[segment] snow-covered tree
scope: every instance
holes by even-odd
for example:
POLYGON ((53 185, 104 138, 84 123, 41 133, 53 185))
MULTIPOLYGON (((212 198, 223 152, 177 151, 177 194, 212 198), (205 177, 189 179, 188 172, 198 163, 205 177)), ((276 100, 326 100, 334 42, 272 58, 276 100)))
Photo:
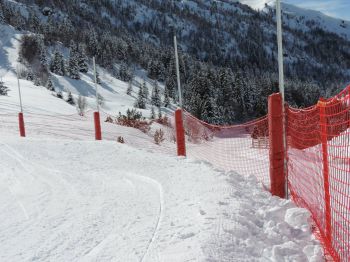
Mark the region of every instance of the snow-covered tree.
POLYGON ((0 79, 0 96, 7 96, 9 89, 6 85, 5 87, 4 81, 3 83, 2 79, 0 79))
POLYGON ((55 90, 51 77, 49 77, 47 82, 46 87, 49 91, 55 91, 55 90))
POLYGON ((85 45, 81 44, 79 44, 78 48, 78 52, 77 56, 79 71, 83 73, 87 73, 88 71, 88 60, 85 51, 85 45))
POLYGON ((152 105, 157 106, 155 107, 160 107, 161 105, 161 99, 159 86, 157 81, 155 81, 154 84, 152 91, 151 101, 152 105))
POLYGON ((63 96, 62 91, 58 91, 56 95, 57 98, 62 99, 63 99, 63 96))
POLYGON ((169 95, 167 91, 165 91, 163 105, 164 103, 164 107, 168 107, 170 104, 170 99, 169 95))
POLYGON ((144 92, 144 88, 141 86, 139 89, 138 95, 137 99, 135 103, 135 107, 142 109, 145 109, 146 107, 146 102, 147 100, 144 92))
POLYGON ((68 63, 67 71, 70 78, 78 80, 80 77, 79 73, 80 71, 80 67, 78 61, 78 56, 77 45, 72 41, 71 41, 69 58, 68 63))
POLYGON ((145 100, 147 101, 149 97, 149 90, 146 83, 146 82, 144 78, 141 88, 143 91, 142 90, 145 100))
POLYGON ((162 117, 161 107, 158 107, 158 119, 161 119, 162 117))
POLYGON ((117 77, 123 81, 129 81, 133 78, 133 74, 131 70, 126 63, 122 63, 120 66, 119 72, 119 76, 117 77))
POLYGON ((132 81, 131 79, 128 83, 128 87, 126 93, 128 94, 126 95, 131 95, 133 90, 132 85, 132 81))
POLYGON ((86 98, 83 96, 79 95, 77 101, 77 110, 79 114, 79 115, 84 116, 85 114, 85 113, 87 106, 86 98))
POLYGON ((68 94, 66 102, 72 105, 75 105, 75 102, 71 92, 68 92, 68 94))
POLYGON ((58 75, 63 76, 65 75, 65 64, 63 56, 60 52, 56 50, 54 53, 53 57, 50 64, 50 68, 51 72, 52 72, 58 75))
POLYGON ((98 104, 101 106, 103 106, 105 102, 105 101, 104 97, 100 94, 98 94, 98 104))
POLYGON ((154 107, 152 106, 151 110, 151 114, 150 118, 153 119, 157 118, 156 117, 154 107))

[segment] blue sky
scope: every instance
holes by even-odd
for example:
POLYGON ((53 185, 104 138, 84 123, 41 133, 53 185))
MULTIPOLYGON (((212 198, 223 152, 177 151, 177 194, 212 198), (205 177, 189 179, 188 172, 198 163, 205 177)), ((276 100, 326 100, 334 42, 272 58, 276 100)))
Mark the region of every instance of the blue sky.
MULTIPOLYGON (((320 11, 327 15, 348 20, 350 21, 350 0, 281 0, 283 2, 295 5, 304 8, 320 11)), ((275 1, 273 0, 237 0, 243 3, 247 4, 257 9, 262 9, 265 3, 270 3, 275 1)))
POLYGON ((282 2, 284 2, 299 6, 299 7, 316 10, 320 11, 326 14, 331 16, 340 18, 345 19, 350 21, 350 0, 282 0, 282 2))

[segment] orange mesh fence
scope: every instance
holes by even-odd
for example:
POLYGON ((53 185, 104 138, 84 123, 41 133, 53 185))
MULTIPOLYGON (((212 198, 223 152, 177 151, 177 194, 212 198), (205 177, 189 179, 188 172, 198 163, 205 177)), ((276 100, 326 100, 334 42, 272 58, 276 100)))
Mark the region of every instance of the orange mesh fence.
POLYGON ((288 164, 288 180, 290 192, 294 200, 297 204, 310 210, 322 241, 333 260, 338 261, 350 261, 350 128, 350 86, 341 93, 332 99, 321 101, 315 106, 302 110, 286 107, 287 118, 288 164))
POLYGON ((212 125, 204 122, 184 111, 184 125, 186 137, 186 146, 187 154, 190 158, 194 158, 207 161, 215 167, 228 171, 234 171, 243 175, 254 175, 266 188, 270 189, 269 164, 269 157, 268 120, 267 116, 241 125, 225 126, 212 125))

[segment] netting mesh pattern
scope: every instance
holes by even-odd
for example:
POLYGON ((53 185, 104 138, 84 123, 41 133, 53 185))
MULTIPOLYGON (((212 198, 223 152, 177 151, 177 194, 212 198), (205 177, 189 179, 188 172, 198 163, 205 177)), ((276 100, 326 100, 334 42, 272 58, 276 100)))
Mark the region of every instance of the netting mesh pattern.
POLYGON ((207 161, 217 168, 227 171, 234 171, 242 175, 254 175, 268 190, 270 186, 269 165, 269 157, 268 120, 267 116, 241 125, 225 126, 210 125, 198 119, 184 111, 184 126, 187 140, 186 142, 187 154, 189 157, 207 161))
POLYGON ((350 86, 340 94, 330 99, 321 101, 315 106, 302 110, 287 107, 286 112, 287 117, 288 165, 288 181, 291 194, 295 202, 299 205, 309 209, 318 228, 319 233, 329 253, 335 261, 350 261, 350 128, 350 86))

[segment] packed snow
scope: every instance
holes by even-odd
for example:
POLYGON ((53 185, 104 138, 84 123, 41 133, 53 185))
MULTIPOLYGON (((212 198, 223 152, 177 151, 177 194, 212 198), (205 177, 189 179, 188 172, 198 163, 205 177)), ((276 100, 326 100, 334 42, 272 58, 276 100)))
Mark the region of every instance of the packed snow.
POLYGON ((0 229, 1 261, 210 261, 322 261, 322 249, 311 234, 309 222, 309 213, 303 209, 296 208, 291 202, 273 197, 261 188, 253 177, 247 179, 235 173, 224 173, 203 162, 157 154, 108 141, 98 142, 63 140, 24 139, 1 136, 0 141, 0 212, 0 229))

